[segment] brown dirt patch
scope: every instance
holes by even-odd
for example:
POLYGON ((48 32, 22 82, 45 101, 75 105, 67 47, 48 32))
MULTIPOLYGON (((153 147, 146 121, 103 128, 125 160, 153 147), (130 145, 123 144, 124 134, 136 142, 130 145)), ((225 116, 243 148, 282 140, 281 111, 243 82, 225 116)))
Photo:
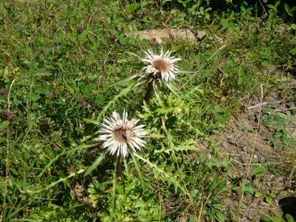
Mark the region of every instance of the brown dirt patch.
MULTIPOLYGON (((265 128, 257 117, 262 118, 260 107, 259 110, 252 110, 245 113, 237 118, 233 118, 229 125, 220 132, 218 136, 213 136, 213 141, 215 141, 220 149, 223 157, 229 158, 233 162, 235 169, 234 174, 236 178, 242 178, 246 179, 253 185, 256 192, 263 193, 262 197, 255 197, 255 193, 252 195, 231 193, 225 201, 225 205, 229 206, 230 212, 229 216, 234 221, 259 221, 259 218, 264 215, 272 215, 273 210, 281 212, 278 202, 281 198, 292 196, 296 196, 296 192, 292 192, 291 185, 291 179, 289 173, 288 165, 283 157, 283 150, 276 149, 270 145, 269 140, 273 135, 272 130, 265 128), (263 166, 266 170, 262 177, 256 178, 251 169, 259 165, 263 166), (276 175, 269 169, 274 167, 282 169, 282 173, 276 175), (267 203, 265 198, 270 194, 274 194, 272 202, 267 203)), ((292 120, 288 127, 292 136, 296 129, 296 115, 294 115, 292 120)), ((287 108, 282 104, 277 105, 283 109, 287 108)))

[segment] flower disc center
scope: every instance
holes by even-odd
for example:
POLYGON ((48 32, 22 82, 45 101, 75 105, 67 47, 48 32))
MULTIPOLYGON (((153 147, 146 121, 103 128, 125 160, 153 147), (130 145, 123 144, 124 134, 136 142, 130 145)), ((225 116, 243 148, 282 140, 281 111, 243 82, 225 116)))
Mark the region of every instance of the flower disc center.
POLYGON ((121 143, 127 142, 128 138, 128 134, 129 134, 128 130, 123 127, 119 128, 113 131, 113 136, 115 140, 121 143))
POLYGON ((153 67, 160 72, 165 72, 170 70, 170 64, 166 61, 163 59, 158 59, 154 61, 153 60, 152 65, 153 67))

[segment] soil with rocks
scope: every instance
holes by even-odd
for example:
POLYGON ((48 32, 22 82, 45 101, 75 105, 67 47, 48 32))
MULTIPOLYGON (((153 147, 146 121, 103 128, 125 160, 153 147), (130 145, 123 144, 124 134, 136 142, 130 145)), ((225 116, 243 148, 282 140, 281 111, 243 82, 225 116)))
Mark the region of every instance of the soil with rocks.
MULTIPOLYGON (((246 221, 259 221, 261 216, 268 215, 273 215, 273 212, 291 213, 296 219, 296 197, 295 186, 293 189, 293 178, 291 178, 291 166, 286 162, 285 155, 286 150, 282 150, 271 145, 269 140, 273 135, 273 131, 262 124, 260 119, 264 114, 261 112, 262 106, 255 107, 249 110, 237 118, 234 117, 227 127, 223 128, 219 135, 214 135, 212 139, 218 144, 223 157, 229 158, 233 162, 235 171, 234 173, 236 178, 247 179, 254 187, 254 193, 250 195, 246 194, 238 194, 232 191, 224 202, 229 208, 231 221, 245 222, 246 221), (252 169, 257 166, 263 166, 266 171, 259 177, 254 176, 252 169), (269 195, 273 195, 271 201, 267 201, 266 198, 269 195), (278 169, 282 173, 276 173, 271 169, 278 169), (260 197, 256 197, 255 192, 263 195, 260 197)), ((296 115, 294 115, 287 128, 291 136, 296 138, 296 115)), ((279 103, 278 110, 288 110, 287 104, 279 103)), ((267 103, 262 103, 262 105, 268 105, 270 101, 267 103)))

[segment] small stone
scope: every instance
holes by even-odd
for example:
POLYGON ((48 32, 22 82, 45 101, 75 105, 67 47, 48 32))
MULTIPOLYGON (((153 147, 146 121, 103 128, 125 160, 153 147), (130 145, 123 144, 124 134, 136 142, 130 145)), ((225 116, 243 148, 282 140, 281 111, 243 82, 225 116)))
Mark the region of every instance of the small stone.
MULTIPOLYGON (((159 44, 163 42, 166 42, 172 40, 181 40, 189 42, 193 42, 196 43, 197 39, 193 33, 188 29, 170 29, 166 28, 168 29, 161 29, 145 30, 137 32, 133 32, 127 33, 128 38, 129 37, 134 37, 138 35, 141 39, 145 39, 151 41, 151 42, 155 42, 159 44)), ((198 40, 202 36, 202 32, 201 30, 198 34, 198 40)))
POLYGON ((201 40, 204 36, 205 38, 206 32, 201 30, 197 30, 196 32, 197 34, 196 35, 197 39, 201 40))

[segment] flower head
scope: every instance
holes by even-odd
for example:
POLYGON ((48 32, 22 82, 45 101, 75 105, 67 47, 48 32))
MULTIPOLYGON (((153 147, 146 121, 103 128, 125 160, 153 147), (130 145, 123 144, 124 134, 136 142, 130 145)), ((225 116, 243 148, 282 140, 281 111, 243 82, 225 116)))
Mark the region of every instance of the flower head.
POLYGON ((145 141, 143 139, 147 134, 144 129, 144 125, 137 125, 139 119, 134 119, 128 120, 127 117, 128 116, 127 112, 123 111, 122 118, 117 112, 113 112, 111 117, 106 117, 99 133, 101 134, 98 139, 103 142, 103 148, 107 148, 107 149, 111 155, 123 156, 124 158, 128 156, 129 150, 133 151, 140 150, 145 145, 145 141))
POLYGON ((180 71, 178 67, 173 63, 175 63, 181 60, 180 58, 176 58, 172 56, 171 55, 171 51, 163 52, 162 48, 161 51, 159 55, 155 54, 151 51, 149 50, 145 52, 146 57, 141 59, 141 60, 148 65, 144 67, 145 72, 149 74, 154 74, 152 75, 156 76, 160 74, 161 79, 164 81, 168 82, 175 79, 175 75, 179 73, 180 71))

